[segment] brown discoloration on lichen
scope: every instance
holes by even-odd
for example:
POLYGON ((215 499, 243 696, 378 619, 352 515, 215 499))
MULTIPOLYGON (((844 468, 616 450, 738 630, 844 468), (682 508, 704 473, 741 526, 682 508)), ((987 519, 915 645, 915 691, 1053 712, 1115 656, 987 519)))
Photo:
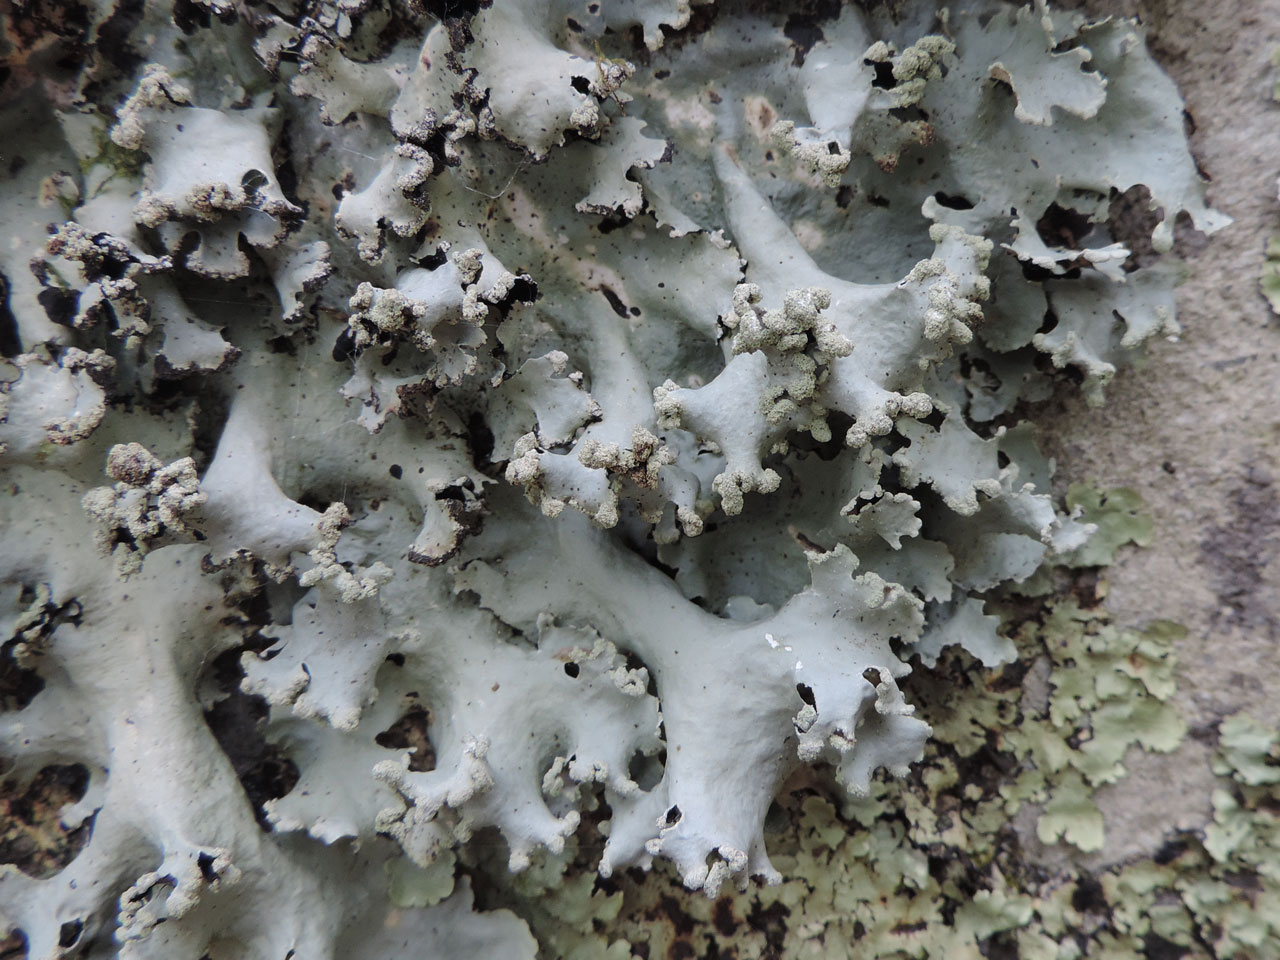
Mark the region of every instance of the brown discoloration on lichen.
POLYGON ((0 863, 13 864, 26 875, 42 880, 55 875, 74 859, 89 838, 91 820, 70 829, 61 823, 60 812, 64 806, 77 802, 83 797, 89 781, 88 771, 80 765, 57 765, 43 768, 23 791, 15 785, 0 785, 0 863))
POLYGON ((27 960, 27 945, 26 938, 18 930, 6 937, 0 939, 0 960, 27 960))

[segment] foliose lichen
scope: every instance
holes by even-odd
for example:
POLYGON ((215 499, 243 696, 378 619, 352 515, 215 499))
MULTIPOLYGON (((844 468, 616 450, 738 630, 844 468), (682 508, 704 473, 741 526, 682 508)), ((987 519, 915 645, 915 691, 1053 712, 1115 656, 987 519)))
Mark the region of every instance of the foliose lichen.
MULTIPOLYGON (((1157 855, 1099 867, 1080 864, 1052 871, 1030 869, 1016 810, 1025 801, 1040 811, 1041 830, 1047 819, 1078 827, 1073 839, 1091 845, 1098 815, 1076 776, 1035 770, 1044 757, 1001 738, 935 737, 909 779, 879 782, 869 800, 834 797, 822 781, 801 777, 787 783, 771 821, 770 846, 787 879, 780 885, 732 893, 714 902, 632 875, 602 886, 579 868, 590 859, 589 842, 514 878, 475 858, 486 900, 511 904, 526 918, 551 957, 648 957, 907 958, 1014 956, 1039 959, 1091 957, 1267 958, 1280 951, 1280 929, 1275 922, 1277 837, 1275 782, 1280 778, 1280 736, 1242 713, 1220 724, 1213 764, 1221 779, 1214 795, 1215 820, 1203 831, 1173 831, 1157 855), (1016 799, 1028 775, 1047 787, 1039 802, 1016 799)), ((965 654, 947 654, 921 709, 945 708, 954 688, 962 690, 963 711, 1008 730, 1029 723, 1036 739, 1067 755, 1079 752, 1068 742, 1092 724, 1098 737, 1127 737, 1102 711, 1064 732, 1018 692, 1019 674, 1036 669, 1058 629, 1113 634, 1115 666, 1142 650, 1167 656, 1170 627, 1162 625, 1143 634, 1115 630, 1096 609, 1045 607, 1051 621, 1024 629, 1020 660, 967 687, 974 665, 965 654)))
MULTIPOLYGON (((851 943, 920 956, 1006 936, 1061 957, 1067 907, 1004 883, 998 855, 878 769, 970 802, 983 834, 1034 803, 1039 840, 1097 849, 1103 829, 1088 788, 1121 776, 1126 749, 1170 750, 1183 731, 1171 706, 1170 629, 1128 634, 1065 602, 1050 607, 1039 636, 1051 688, 1044 705, 1019 705, 1016 687, 983 693, 1032 640, 1005 605, 1051 588, 1054 567, 1098 564, 1144 531, 1122 494, 1073 493, 1059 504, 1029 418, 1058 385, 1076 381, 1091 401, 1152 336, 1176 334, 1171 264, 1136 262, 1113 206, 1144 191, 1158 217, 1149 242, 1166 253, 1179 215, 1210 233, 1227 221, 1206 206, 1176 91, 1145 50, 1138 25, 989 0, 960 10, 929 2, 850 4, 797 18, 744 3, 633 2, 111 4, 22 6, 4 29, 3 129, 22 132, 0 210, 4 291, 0 597, 16 703, 0 715, 5 783, 20 789, 71 766, 78 789, 58 815, 84 846, 56 871, 2 867, 0 910, 31 956, 265 957, 533 956, 539 945, 508 907, 473 913, 473 882, 558 898, 567 944, 525 903, 547 955, 626 956, 631 947, 594 932, 617 884, 662 863, 708 900, 760 879, 759 910, 817 895, 793 942, 851 943), (847 809, 806 795, 782 853, 766 839, 772 804, 825 766, 848 793, 847 809), (903 839, 965 848, 984 878, 939 870, 903 839), (998 732, 1018 774, 999 784, 966 762, 998 732), (916 692, 976 700, 920 717, 900 685, 918 661, 916 692), (495 853, 523 880, 495 880, 495 853)), ((1205 840, 1225 857, 1252 857, 1250 843, 1205 840)), ((1214 886, 1183 901, 1195 912, 1230 893, 1214 886)))

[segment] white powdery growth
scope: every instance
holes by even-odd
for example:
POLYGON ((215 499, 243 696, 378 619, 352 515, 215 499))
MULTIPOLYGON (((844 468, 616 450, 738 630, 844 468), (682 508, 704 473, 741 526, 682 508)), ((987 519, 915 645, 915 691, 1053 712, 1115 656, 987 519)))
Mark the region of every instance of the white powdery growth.
POLYGON ((60 816, 88 842, 46 877, 31 863, 0 871, 0 926, 24 931, 31 956, 220 957, 533 956, 537 945, 510 913, 477 913, 452 850, 482 831, 502 837, 511 870, 528 869, 589 825, 604 837, 595 866, 602 875, 667 858, 690 889, 778 880, 763 829, 774 796, 805 764, 826 764, 853 794, 919 760, 930 728, 911 706, 909 672, 955 644, 989 667, 1014 656, 990 600, 1078 550, 1092 529, 1056 506, 1028 419, 1070 366, 1091 401, 1151 336, 1174 334, 1173 267, 1130 256, 1140 240, 1110 213, 1121 192, 1143 185, 1162 215, 1149 242, 1166 250, 1179 212, 1207 232, 1219 227, 1184 141, 1181 100, 1146 52, 1136 24, 992 2, 943 16, 934 1, 842 6, 807 46, 789 38, 784 13, 701 17, 686 0, 506 0, 438 21, 411 4, 322 3, 297 16, 271 6, 206 3, 194 14, 148 0, 139 12, 99 4, 70 49, 101 35, 136 52, 91 48, 82 77, 33 85, 0 112, 19 151, 0 221, 7 228, 0 364, 0 611, 14 640, 4 648, 30 695, 0 716, 5 785, 23 789, 46 767, 79 765, 87 786, 60 816))

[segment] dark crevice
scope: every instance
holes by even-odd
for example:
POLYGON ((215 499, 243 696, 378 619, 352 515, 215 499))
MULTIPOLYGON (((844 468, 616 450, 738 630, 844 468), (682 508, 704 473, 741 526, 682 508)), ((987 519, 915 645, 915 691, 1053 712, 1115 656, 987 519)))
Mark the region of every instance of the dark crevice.
POLYGON ((473 457, 473 462, 477 464, 485 464, 490 462, 495 448, 495 437, 484 417, 480 411, 473 411, 467 421, 468 441, 473 457))
POLYGON ((375 736, 375 744, 388 749, 411 751, 407 768, 413 772, 429 772, 436 768, 436 752, 429 735, 431 720, 431 711, 421 704, 414 702, 398 720, 385 730, 375 736))
POLYGON ((228 694, 204 712, 206 723, 231 764, 248 798, 260 827, 265 831, 271 830, 264 807, 266 801, 283 797, 293 789, 299 778, 298 768, 279 746, 266 740, 264 734, 269 708, 264 698, 245 694, 239 688, 244 674, 239 658, 248 650, 255 650, 271 641, 258 637, 253 643, 227 651, 215 660, 211 668, 216 685, 228 694))
POLYGON ((951 209, 960 211, 974 209, 974 204, 963 196, 946 194, 944 191, 938 191, 934 194, 934 198, 941 206, 951 209))
POLYGON ((45 287, 36 296, 37 301, 44 310, 49 320, 53 323, 61 326, 72 327, 78 310, 79 293, 73 290, 66 290, 55 287, 45 287))
POLYGON ((444 265, 448 260, 448 255, 447 250, 441 246, 436 248, 433 252, 417 258, 413 258, 418 266, 429 271, 433 271, 444 265))
POLYGON ((602 218, 596 225, 597 231, 602 235, 606 235, 631 223, 631 219, 619 211, 614 212, 602 218))
POLYGON ((68 921, 61 924, 59 931, 58 945, 62 948, 68 948, 74 945, 79 938, 83 930, 83 922, 79 919, 68 921))
POLYGON ((197 865, 203 880, 207 883, 212 884, 218 880, 219 876, 214 869, 215 858, 210 854, 206 852, 201 852, 197 857, 197 865))
POLYGON ((415 0, 415 6, 419 8, 431 18, 443 21, 451 19, 463 19, 469 21, 482 9, 488 7, 490 3, 479 0, 415 0))
POLYGON ((1082 241, 1092 232, 1094 225, 1085 214, 1054 202, 1049 205, 1045 212, 1036 223, 1036 230, 1041 240, 1048 246, 1076 249, 1082 245, 1082 241))
POLYGON ((815 44, 825 39, 822 23, 838 18, 843 5, 837 0, 810 0, 810 2, 795 4, 799 8, 791 12, 784 24, 783 33, 794 46, 793 64, 798 67, 803 65, 806 56, 815 44))
POLYGON ((893 75, 893 64, 886 61, 863 61, 872 68, 875 75, 872 81, 872 86, 883 89, 891 89, 896 86, 897 82, 893 75))
POLYGON ((13 865, 26 876, 39 880, 54 876, 74 860, 88 841, 92 830, 93 816, 71 829, 62 825, 61 809, 83 799, 91 780, 89 771, 83 764, 56 764, 42 768, 23 792, 19 793, 15 784, 0 786, 0 822, 6 826, 0 837, 0 863, 13 865))
POLYGON ((144 0, 121 0, 110 17, 99 26, 96 32, 95 52, 123 74, 131 74, 144 58, 129 41, 130 35, 141 22, 144 14, 144 0))
POLYGON ((331 354, 334 361, 339 362, 347 362, 353 360, 359 352, 355 345, 355 339, 353 331, 348 327, 341 331, 335 341, 331 354))

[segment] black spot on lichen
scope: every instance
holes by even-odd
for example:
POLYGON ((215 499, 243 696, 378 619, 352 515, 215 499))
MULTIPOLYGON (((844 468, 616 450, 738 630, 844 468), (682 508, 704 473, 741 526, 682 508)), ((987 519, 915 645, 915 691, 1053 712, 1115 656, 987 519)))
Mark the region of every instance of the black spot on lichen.
POLYGON ((628 308, 614 291, 608 286, 602 285, 599 289, 602 294, 608 302, 615 314, 624 319, 629 318, 629 312, 628 308))

